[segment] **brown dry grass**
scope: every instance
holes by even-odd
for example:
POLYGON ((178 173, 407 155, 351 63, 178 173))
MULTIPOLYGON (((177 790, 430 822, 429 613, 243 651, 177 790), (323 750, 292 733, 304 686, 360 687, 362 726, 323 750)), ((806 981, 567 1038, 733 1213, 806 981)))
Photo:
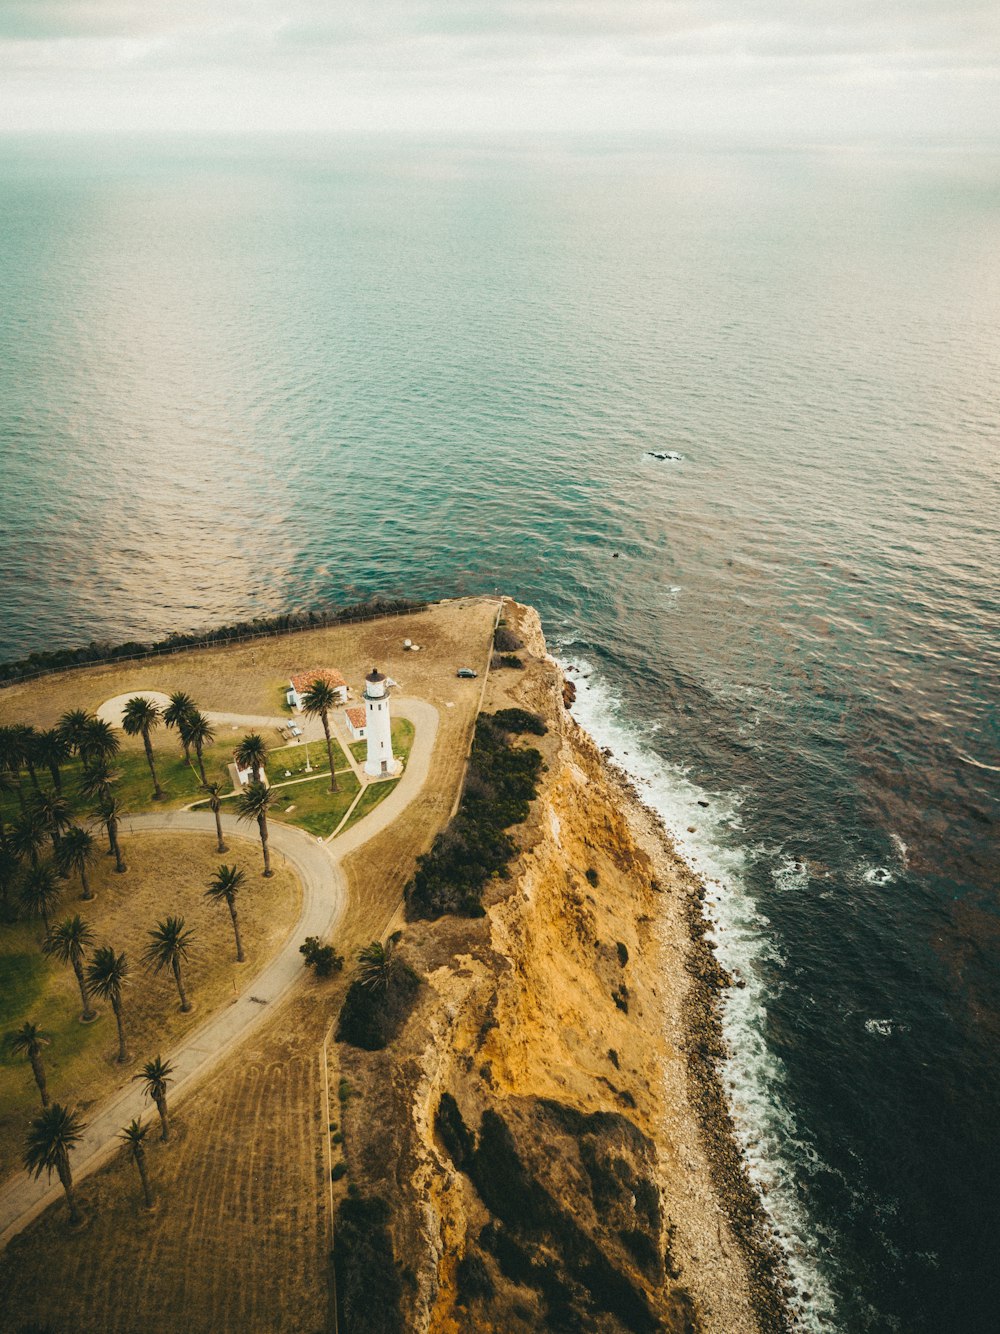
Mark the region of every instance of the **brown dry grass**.
MULTIPOLYGON (((323 1330, 327 1319, 326 1125, 322 1115, 321 1045, 339 1007, 347 979, 308 983, 177 1110, 178 1142, 151 1154, 153 1177, 171 1198, 152 1219, 139 1219, 132 1168, 118 1162, 82 1185, 81 1197, 93 1220, 83 1235, 70 1234, 61 1204, 52 1209, 0 1256, 0 1305, 12 1321, 46 1320, 58 1327, 126 1333, 155 1327, 165 1334, 237 1331, 243 1334, 323 1330)), ((347 955, 387 929, 414 863, 446 821, 455 801, 478 707, 480 682, 455 680, 455 668, 466 663, 481 671, 488 657, 496 603, 487 600, 445 604, 410 617, 292 636, 237 650, 204 650, 133 669, 74 672, 59 690, 48 680, 0 694, 0 717, 47 723, 73 702, 92 707, 112 695, 136 688, 187 689, 204 707, 235 711, 275 711, 273 688, 295 667, 337 666, 356 689, 373 661, 399 681, 404 691, 435 704, 441 719, 428 782, 396 823, 351 857, 345 869, 350 905, 337 945, 347 955), (419 655, 401 652, 405 636, 424 647, 419 655)), ((330 1119, 340 1121, 334 1078, 330 1119)))
MULTIPOLYGON (((44 989, 25 1016, 53 1035, 44 1053, 50 1096, 85 1110, 128 1082, 140 1062, 171 1049, 183 1034, 232 998, 234 985, 241 991, 284 942, 300 911, 301 888, 293 871, 276 858, 274 877, 264 880, 257 840, 231 837, 226 855, 217 853, 214 836, 122 833, 129 871, 118 876, 111 859, 99 857, 91 878, 96 900, 81 902, 77 881, 72 881, 52 921, 57 923, 78 912, 94 929, 97 945, 107 943, 127 954, 132 976, 122 1004, 132 1064, 117 1064, 117 1029, 110 1005, 98 1004, 102 1016, 91 1025, 80 1025, 81 997, 72 970, 51 961, 44 989), (182 1015, 175 983, 169 970, 151 976, 140 963, 150 927, 169 913, 183 915, 194 934, 192 959, 184 971, 186 988, 195 1008, 182 1015), (207 901, 203 891, 223 860, 244 870, 248 879, 237 900, 247 964, 237 965, 229 910, 207 901)), ((37 1112, 37 1093, 27 1063, 11 1058, 0 1069, 0 1172, 4 1177, 17 1166, 28 1119, 37 1112)), ((43 931, 40 923, 4 930, 3 947, 36 948, 43 931)))

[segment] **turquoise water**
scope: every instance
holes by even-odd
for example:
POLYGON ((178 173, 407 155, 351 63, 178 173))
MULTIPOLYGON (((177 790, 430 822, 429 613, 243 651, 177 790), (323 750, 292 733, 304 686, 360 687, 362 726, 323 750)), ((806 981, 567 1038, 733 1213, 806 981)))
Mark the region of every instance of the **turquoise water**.
POLYGON ((698 154, 596 144, 337 143, 162 144, 11 141, 0 149, 0 405, 3 657, 43 646, 148 635, 378 592, 442 595, 499 588, 540 607, 550 643, 580 682, 579 717, 619 755, 709 879, 720 952, 746 985, 727 998, 728 1086, 746 1151, 790 1260, 803 1329, 973 1331, 996 1328, 1000 1162, 993 1129, 1000 1086, 1000 906, 997 898, 998 646, 1000 295, 1000 157, 957 153, 698 154))

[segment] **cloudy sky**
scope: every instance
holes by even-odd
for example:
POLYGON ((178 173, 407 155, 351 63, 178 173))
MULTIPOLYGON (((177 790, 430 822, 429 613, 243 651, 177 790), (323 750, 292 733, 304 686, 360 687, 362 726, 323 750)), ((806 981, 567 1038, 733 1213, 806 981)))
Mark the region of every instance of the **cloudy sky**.
POLYGON ((674 135, 853 141, 874 137, 995 141, 1000 130, 1000 2, 988 0, 162 0, 0 0, 0 130, 148 129, 213 131, 252 130, 651 131, 674 135))

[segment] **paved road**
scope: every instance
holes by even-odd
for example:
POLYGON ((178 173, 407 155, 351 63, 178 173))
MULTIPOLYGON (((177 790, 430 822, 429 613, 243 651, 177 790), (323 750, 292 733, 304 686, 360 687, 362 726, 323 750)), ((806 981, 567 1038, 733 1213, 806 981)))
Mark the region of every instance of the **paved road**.
MULTIPOLYGON (((422 700, 394 699, 393 711, 414 721, 416 732, 406 771, 394 791, 369 815, 331 845, 275 820, 269 822, 271 849, 291 862, 301 879, 303 894, 301 914, 279 953, 249 984, 237 1001, 203 1021, 168 1056, 177 1070, 170 1097, 173 1104, 216 1066, 226 1055, 268 1016, 304 974, 299 944, 309 934, 328 939, 340 924, 348 905, 339 861, 386 827, 417 794, 427 777, 438 721, 437 710, 422 700)), ((138 1084, 131 1084, 93 1111, 83 1140, 70 1157, 76 1182, 106 1163, 120 1148, 117 1132, 133 1118, 155 1119, 155 1108, 145 1099, 138 1084)), ((0 1187, 0 1248, 61 1196, 62 1188, 42 1178, 36 1180, 21 1171, 0 1187)), ((215 832, 214 816, 189 810, 130 816, 125 823, 136 832, 163 831, 215 832)), ((254 827, 238 824, 234 816, 222 816, 226 837, 257 841, 254 827)))

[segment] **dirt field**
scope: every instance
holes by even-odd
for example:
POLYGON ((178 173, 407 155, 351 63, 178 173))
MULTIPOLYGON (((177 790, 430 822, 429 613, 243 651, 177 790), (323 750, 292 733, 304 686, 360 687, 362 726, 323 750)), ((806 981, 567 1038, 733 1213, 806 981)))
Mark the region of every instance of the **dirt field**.
MULTIPOLYGON (((101 1017, 94 1024, 80 1025, 81 999, 72 969, 47 959, 38 978, 42 988, 20 1015, 8 1017, 8 1029, 30 1019, 52 1035, 44 1056, 50 1097, 84 1110, 128 1081, 141 1062, 167 1050, 189 1029, 227 1001, 235 985, 241 990, 280 947, 299 914, 301 891, 294 873, 275 858, 275 877, 264 880, 257 839, 230 838, 226 855, 217 854, 214 839, 165 834, 129 835, 126 829, 121 836, 129 871, 116 875, 112 859, 98 857, 91 878, 96 900, 81 902, 78 882, 72 879, 52 919, 56 923, 78 913, 93 927, 98 945, 109 943, 128 956, 132 977, 124 995, 123 1010, 132 1064, 124 1068, 117 1064, 117 1027, 109 1004, 95 1003, 101 1017), (140 962, 149 929, 168 913, 181 914, 194 932, 191 961, 183 971, 193 1011, 181 1015, 172 973, 149 974, 140 962), (237 901, 247 963, 237 966, 230 914, 206 900, 204 889, 223 861, 244 869, 248 880, 237 901)), ((4 1051, 0 1068, 0 1176, 5 1177, 18 1165, 27 1119, 36 1114, 38 1097, 28 1063, 4 1051)), ((0 928, 0 973, 5 959, 26 955, 34 964, 43 930, 40 922, 0 928)))
MULTIPOLYGON (((183 1133, 172 1146, 152 1146, 151 1176, 167 1197, 151 1220, 139 1217, 133 1168, 120 1162, 82 1184, 80 1195, 92 1221, 81 1235, 68 1232, 62 1205, 53 1208, 0 1255, 0 1306, 11 1322, 46 1321, 59 1328, 126 1333, 155 1327, 164 1334, 300 1332, 310 1334, 327 1328, 327 1124, 322 1105, 321 1047, 349 980, 343 976, 327 984, 310 981, 182 1106, 183 1133)), ((417 855, 427 848, 449 815, 457 794, 479 701, 481 681, 456 681, 455 668, 466 664, 482 672, 489 654, 496 602, 468 600, 385 621, 296 635, 235 650, 204 650, 133 669, 90 669, 0 693, 0 719, 47 723, 72 704, 92 707, 116 693, 138 688, 187 689, 204 707, 241 712, 274 711, 274 691, 293 670, 327 665, 340 669, 356 691, 373 662, 399 682, 405 693, 427 700, 440 711, 439 729, 428 782, 394 826, 352 856, 345 867, 350 904, 338 947, 350 958, 358 946, 385 932, 417 855), (423 646, 419 655, 401 651, 404 637, 423 646)), ((329 1122, 340 1121, 334 1078, 329 1122)))

